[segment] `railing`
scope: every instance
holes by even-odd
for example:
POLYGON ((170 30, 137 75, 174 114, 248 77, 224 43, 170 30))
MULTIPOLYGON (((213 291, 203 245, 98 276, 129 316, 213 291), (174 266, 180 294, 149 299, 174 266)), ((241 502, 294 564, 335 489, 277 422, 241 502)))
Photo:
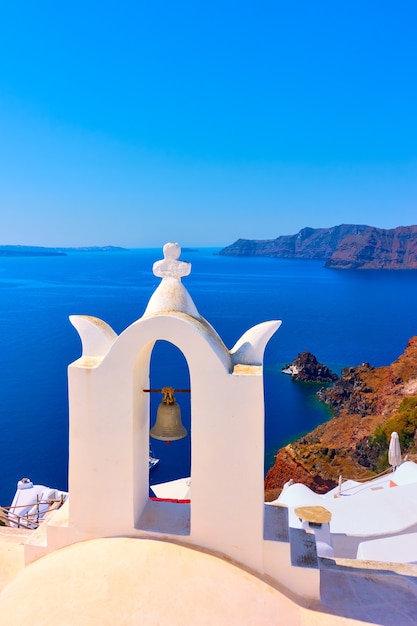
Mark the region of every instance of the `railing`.
POLYGON ((29 504, 4 507, 0 507, 0 522, 7 526, 32 530, 36 529, 42 522, 46 514, 61 507, 65 501, 63 494, 59 499, 37 500, 37 502, 32 505, 29 511, 21 515, 15 511, 29 508, 29 504))
POLYGON ((343 480, 347 481, 349 480, 353 480, 357 483, 366 483, 374 480, 388 474, 392 473, 392 468, 390 467, 376 475, 370 477, 362 478, 348 479, 340 475, 338 483, 338 495, 345 494, 349 491, 351 491, 357 488, 357 484, 350 487, 346 488, 342 490, 343 480))

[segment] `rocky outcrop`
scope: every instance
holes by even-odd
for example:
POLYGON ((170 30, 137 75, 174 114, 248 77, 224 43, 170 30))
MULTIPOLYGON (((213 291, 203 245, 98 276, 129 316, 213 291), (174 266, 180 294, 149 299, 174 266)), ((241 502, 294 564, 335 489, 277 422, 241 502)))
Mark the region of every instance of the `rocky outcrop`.
POLYGON ((320 400, 331 407, 333 415, 338 416, 343 410, 349 413, 355 413, 363 417, 375 412, 377 402, 372 388, 366 383, 367 375, 375 369, 375 368, 368 363, 363 363, 361 366, 345 368, 342 372, 341 378, 330 388, 329 387, 320 389, 317 393, 320 400))
POLYGON ((338 376, 334 373, 326 366, 318 362, 316 357, 312 353, 305 351, 298 355, 291 364, 287 364, 282 370, 283 373, 291 375, 292 379, 296 381, 307 382, 332 382, 338 379, 338 376))
POLYGON ((265 499, 272 500, 278 496, 284 484, 290 479, 304 483, 318 493, 323 492, 337 485, 339 476, 355 479, 368 478, 389 467, 387 455, 391 432, 395 431, 399 433, 403 455, 408 454, 411 459, 417 459, 417 336, 409 341, 403 354, 389 366, 375 368, 368 363, 344 369, 341 378, 331 386, 318 391, 319 398, 328 404, 333 414, 332 418, 303 437, 279 450, 276 455, 274 464, 268 472, 265 481, 265 499))
POLYGON ((291 258, 323 260, 326 267, 336 269, 417 269, 417 226, 400 227, 388 230, 364 225, 354 225, 344 224, 328 228, 315 229, 311 228, 305 228, 295 235, 281 236, 274 239, 264 240, 251 240, 241 239, 220 251, 219 254, 229 256, 265 256, 279 258, 291 258))

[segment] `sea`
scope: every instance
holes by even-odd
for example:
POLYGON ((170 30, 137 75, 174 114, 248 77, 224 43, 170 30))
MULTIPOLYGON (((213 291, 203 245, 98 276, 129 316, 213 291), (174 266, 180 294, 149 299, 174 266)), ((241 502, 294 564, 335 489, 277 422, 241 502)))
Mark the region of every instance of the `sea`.
MULTIPOLYGON (((267 345, 264 364, 265 428, 265 473, 272 464, 277 450, 331 417, 328 408, 318 401, 316 394, 320 384, 294 382, 280 370, 306 349, 339 375, 344 367, 368 362, 375 366, 391 364, 404 350, 409 338, 417 334, 417 271, 362 271, 326 269, 321 261, 220 256, 217 248, 183 249, 181 259, 192 263, 192 273, 182 280, 201 315, 207 319, 230 350, 244 332, 255 324, 272 319, 282 320, 282 325, 267 345)), ((69 321, 69 315, 92 315, 105 321, 119 334, 142 315, 149 299, 159 282, 152 272, 152 263, 162 258, 162 249, 133 249, 120 251, 71 251, 65 256, 25 257, 0 257, 0 506, 11 504, 18 480, 26 476, 34 482, 66 490, 68 466, 68 420, 67 367, 81 355, 81 340, 69 321)), ((161 460, 150 474, 150 485, 190 475, 191 453, 190 436, 170 444, 151 439, 152 454, 161 460)), ((151 388, 170 386, 180 389, 189 387, 189 375, 184 356, 171 344, 157 342, 151 357, 151 388)), ((189 394, 177 394, 184 424, 189 432, 192 427, 189 394)), ((152 395, 150 422, 152 427, 161 395, 152 395)))

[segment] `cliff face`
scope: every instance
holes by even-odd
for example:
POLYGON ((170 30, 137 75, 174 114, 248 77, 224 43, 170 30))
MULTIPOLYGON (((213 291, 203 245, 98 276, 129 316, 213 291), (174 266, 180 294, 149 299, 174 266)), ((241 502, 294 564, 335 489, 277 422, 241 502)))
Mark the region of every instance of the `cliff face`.
POLYGON ((337 485, 339 475, 355 479, 369 477, 388 467, 387 454, 391 432, 395 431, 399 433, 402 452, 412 458, 417 455, 417 441, 415 436, 417 427, 417 337, 413 337, 408 343, 405 352, 390 366, 375 368, 367 363, 343 370, 341 377, 333 386, 319 391, 319 397, 331 407, 334 417, 297 441, 279 450, 273 467, 268 471, 265 481, 265 498, 271 501, 278 496, 284 484, 291 478, 308 486, 317 492, 324 492, 337 485))
POLYGON ((318 229, 304 228, 297 234, 286 236, 280 236, 275 239, 265 240, 251 240, 239 239, 233 244, 223 249, 219 254, 234 256, 267 256, 281 258, 296 258, 325 260, 329 258, 340 243, 347 236, 354 236, 366 231, 370 227, 363 225, 341 225, 335 227, 318 229))
POLYGON ((371 228, 356 235, 349 234, 340 242, 337 248, 326 262, 325 266, 330 268, 347 269, 417 269, 417 226, 411 226, 387 230, 371 228))
POLYGON ((304 228, 296 235, 282 236, 275 239, 265 240, 250 240, 240 239, 231 245, 223 249, 219 254, 233 256, 266 256, 280 258, 292 258, 324 260, 326 267, 337 269, 417 269, 417 226, 401 227, 389 230, 381 229, 364 225, 350 225, 345 224, 334 227, 320 229, 304 228))

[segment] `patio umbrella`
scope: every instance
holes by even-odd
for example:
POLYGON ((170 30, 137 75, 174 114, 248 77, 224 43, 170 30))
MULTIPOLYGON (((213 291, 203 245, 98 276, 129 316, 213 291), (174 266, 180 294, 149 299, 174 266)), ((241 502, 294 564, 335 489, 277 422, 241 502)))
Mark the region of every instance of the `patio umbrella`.
POLYGON ((389 463, 392 467, 394 471, 400 465, 402 460, 398 434, 397 432, 392 432, 389 446, 388 457, 389 463))

